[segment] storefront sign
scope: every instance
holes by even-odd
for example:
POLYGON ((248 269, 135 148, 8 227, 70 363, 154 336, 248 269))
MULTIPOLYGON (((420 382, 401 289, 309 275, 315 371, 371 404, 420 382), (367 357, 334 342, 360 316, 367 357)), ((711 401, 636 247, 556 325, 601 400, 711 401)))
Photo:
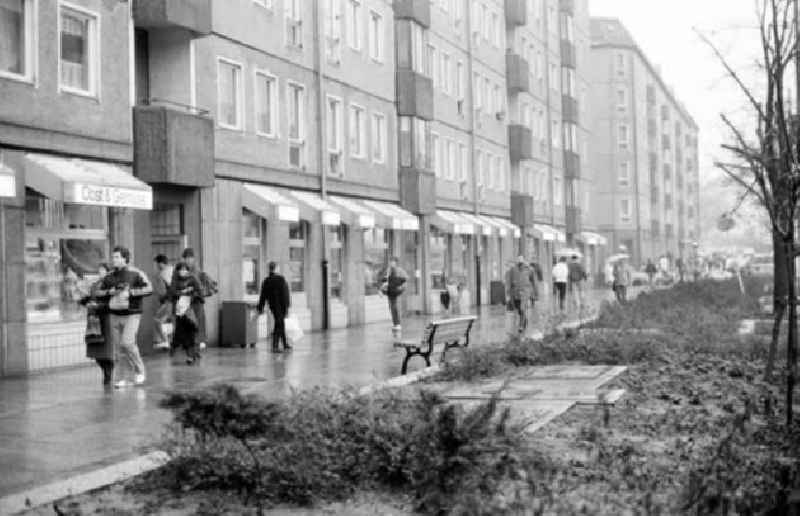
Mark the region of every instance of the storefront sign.
POLYGON ((299 210, 296 206, 282 205, 277 205, 277 210, 278 220, 282 221, 293 222, 299 222, 299 210))
POLYGON ((0 197, 16 197, 16 187, 15 176, 10 174, 0 174, 0 197))
POLYGON ((341 221, 340 215, 338 212, 323 210, 321 213, 322 224, 328 226, 336 226, 340 225, 341 221))
POLYGON ((64 198, 65 202, 90 205, 108 206, 152 210, 152 191, 146 190, 100 185, 94 185, 78 183, 69 183, 65 184, 64 198))

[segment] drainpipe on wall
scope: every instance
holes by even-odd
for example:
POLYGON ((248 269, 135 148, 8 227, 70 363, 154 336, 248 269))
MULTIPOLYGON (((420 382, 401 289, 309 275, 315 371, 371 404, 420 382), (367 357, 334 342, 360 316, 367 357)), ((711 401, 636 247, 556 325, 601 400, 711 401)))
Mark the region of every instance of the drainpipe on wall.
MULTIPOLYGON (((323 65, 322 46, 322 32, 323 28, 322 23, 320 2, 312 2, 314 22, 314 61, 317 83, 317 113, 316 120, 318 148, 317 153, 317 164, 320 177, 320 195, 323 200, 327 197, 327 171, 325 167, 325 154, 327 147, 325 140, 324 111, 323 65)), ((323 296, 322 309, 322 329, 329 329, 329 307, 330 299, 328 275, 328 268, 327 227, 320 223, 322 254, 321 266, 322 270, 322 292, 323 296)))
MULTIPOLYGON (((642 233, 641 220, 640 197, 640 186, 638 154, 639 150, 638 145, 637 115, 632 117, 632 142, 634 162, 633 170, 635 178, 634 186, 636 217, 636 243, 638 251, 638 262, 637 266, 641 265, 642 257, 642 233)), ((631 69, 630 77, 631 75, 630 85, 631 97, 633 97, 635 92, 635 68, 631 62, 630 71, 631 69)), ((633 257, 633 250, 629 250, 631 254, 631 260, 633 257)))
MULTIPOLYGON (((475 119, 473 82, 474 78, 473 65, 472 22, 471 16, 473 11, 470 1, 468 2, 465 15, 467 34, 467 51, 468 55, 467 64, 467 70, 468 76, 466 82, 468 97, 470 99, 469 114, 469 127, 468 131, 470 144, 471 161, 473 164, 472 184, 473 182, 473 213, 479 214, 478 176, 479 172, 476 165, 475 160, 476 151, 475 146, 475 119)), ((473 248, 475 259, 475 274, 476 284, 475 301, 479 307, 481 303, 481 296, 480 292, 481 286, 480 276, 481 272, 481 261, 479 248, 482 235, 475 235, 473 248)))

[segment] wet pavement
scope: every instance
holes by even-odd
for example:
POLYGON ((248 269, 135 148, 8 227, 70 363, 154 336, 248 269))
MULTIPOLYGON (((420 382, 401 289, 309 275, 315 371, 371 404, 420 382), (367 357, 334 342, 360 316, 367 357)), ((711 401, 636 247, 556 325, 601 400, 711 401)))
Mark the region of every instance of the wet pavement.
MULTIPOLYGON (((351 328, 310 333, 299 342, 291 353, 271 354, 264 342, 253 348, 207 348, 199 366, 186 366, 181 351, 171 358, 164 354, 146 358, 148 376, 146 385, 118 390, 102 388, 99 367, 84 367, 0 380, 0 497, 113 464, 154 449, 170 417, 168 412, 157 407, 158 403, 169 390, 229 383, 269 397, 285 395, 293 390, 319 386, 326 387, 363 386, 398 376, 404 351, 393 349, 390 322, 351 328)), ((515 321, 501 306, 475 311, 480 316, 472 336, 471 345, 480 346, 503 342, 515 321)), ((419 336, 430 316, 406 318, 403 322, 403 338, 419 336)), ((592 308, 611 293, 605 290, 591 292, 592 308)), ((418 356, 409 363, 410 372, 425 366, 418 356)), ((533 319, 540 324, 546 319, 541 308, 533 319)))

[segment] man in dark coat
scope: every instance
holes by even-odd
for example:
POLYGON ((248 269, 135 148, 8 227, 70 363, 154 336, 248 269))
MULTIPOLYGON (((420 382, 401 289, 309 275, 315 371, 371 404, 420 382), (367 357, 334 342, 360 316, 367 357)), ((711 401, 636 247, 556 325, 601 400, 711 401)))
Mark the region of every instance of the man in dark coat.
POLYGON ((392 257, 389 262, 389 266, 383 275, 381 291, 387 296, 388 302, 393 324, 393 332, 398 336, 401 328, 400 314, 398 304, 398 298, 404 291, 408 277, 405 271, 399 265, 399 261, 397 257, 392 257))
POLYGON ((263 313, 265 303, 269 303, 269 308, 275 321, 274 325, 272 343, 272 352, 276 353, 280 352, 279 346, 279 342, 282 341, 285 350, 291 350, 291 346, 287 342, 285 331, 285 319, 288 314, 291 302, 289 288, 288 284, 284 277, 278 273, 277 263, 273 261, 269 263, 269 276, 262 281, 260 296, 257 308, 259 314, 263 313))

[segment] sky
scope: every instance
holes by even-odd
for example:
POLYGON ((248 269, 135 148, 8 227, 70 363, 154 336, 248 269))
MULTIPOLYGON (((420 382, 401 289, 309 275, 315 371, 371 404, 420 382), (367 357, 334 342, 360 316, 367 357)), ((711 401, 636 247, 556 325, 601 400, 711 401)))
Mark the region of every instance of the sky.
POLYGON ((720 119, 721 113, 742 117, 745 100, 737 86, 729 79, 719 60, 695 31, 699 31, 708 37, 732 63, 737 70, 752 73, 759 46, 755 0, 589 0, 590 15, 620 18, 653 64, 660 67, 662 76, 694 118, 700 129, 700 161, 701 183, 722 174, 713 167, 714 159, 725 159, 725 152, 719 148, 728 135, 720 119))

